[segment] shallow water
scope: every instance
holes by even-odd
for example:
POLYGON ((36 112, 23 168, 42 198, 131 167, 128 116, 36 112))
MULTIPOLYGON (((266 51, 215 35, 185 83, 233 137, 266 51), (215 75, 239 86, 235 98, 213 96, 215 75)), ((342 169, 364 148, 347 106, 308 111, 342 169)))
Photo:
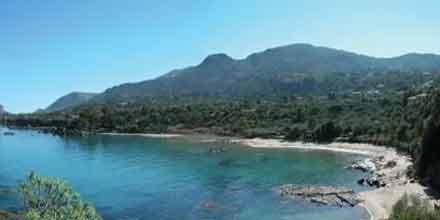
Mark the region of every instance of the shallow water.
POLYGON ((179 140, 151 139, 139 137, 107 136, 99 136, 79 138, 61 138, 30 131, 18 131, 15 136, 4 136, 0 134, 0 209, 12 209, 18 205, 15 193, 1 193, 5 189, 16 186, 32 170, 45 175, 61 177, 69 181, 86 200, 95 204, 105 220, 190 220, 195 219, 218 220, 269 220, 282 219, 305 220, 323 219, 328 220, 341 220, 368 219, 368 215, 363 208, 339 208, 318 206, 300 201, 294 201, 282 198, 273 191, 274 187, 284 184, 345 186, 359 190, 366 190, 354 184, 362 173, 343 169, 349 162, 355 160, 359 156, 326 152, 306 152, 284 149, 256 149, 230 145, 223 145, 227 152, 217 153, 210 153, 209 148, 220 146, 215 144, 197 144, 179 140))

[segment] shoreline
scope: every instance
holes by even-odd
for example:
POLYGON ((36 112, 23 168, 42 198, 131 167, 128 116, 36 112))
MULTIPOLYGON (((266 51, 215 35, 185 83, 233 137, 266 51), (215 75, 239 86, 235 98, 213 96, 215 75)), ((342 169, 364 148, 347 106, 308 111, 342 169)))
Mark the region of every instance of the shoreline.
POLYGON ((261 148, 283 148, 305 150, 312 151, 317 150, 321 150, 353 154, 357 154, 365 156, 374 163, 377 168, 372 174, 379 176, 383 181, 387 183, 386 186, 358 193, 361 203, 358 205, 362 207, 370 214, 370 220, 381 220, 388 219, 392 211, 394 205, 404 194, 417 194, 420 198, 430 200, 426 192, 427 188, 409 178, 406 173, 408 167, 413 165, 411 158, 396 151, 396 149, 383 146, 378 146, 370 144, 365 144, 337 142, 326 144, 322 144, 295 142, 287 142, 275 139, 265 139, 255 138, 253 139, 238 139, 237 142, 250 147, 261 148), (390 166, 389 163, 395 163, 395 166, 390 166))
POLYGON ((98 133, 98 135, 115 136, 135 136, 151 138, 173 138, 182 137, 185 135, 177 134, 171 134, 147 133, 116 133, 112 132, 110 133, 98 133))
POLYGON ((381 155, 388 149, 384 146, 379 146, 370 144, 360 143, 334 142, 326 144, 303 142, 298 141, 294 142, 286 141, 281 139, 269 138, 245 138, 222 136, 207 134, 188 134, 166 133, 115 133, 98 133, 98 135, 117 136, 134 136, 150 138, 162 138, 169 139, 180 138, 191 139, 192 141, 204 143, 214 143, 218 142, 232 144, 237 144, 248 147, 256 148, 279 149, 294 149, 308 151, 327 151, 361 155, 368 156, 376 156, 381 155))
POLYGON ((102 133, 102 135, 123 136, 137 136, 149 138, 190 138, 192 141, 210 143, 220 142, 224 143, 237 144, 247 147, 257 148, 278 149, 293 149, 307 151, 327 151, 339 153, 354 154, 366 156, 369 159, 373 160, 378 168, 374 173, 380 175, 387 183, 386 187, 377 188, 358 193, 358 195, 362 202, 359 205, 367 211, 370 216, 370 220, 380 220, 387 219, 391 213, 394 205, 404 194, 416 194, 422 198, 427 199, 430 197, 425 193, 426 187, 421 186, 419 183, 413 182, 406 176, 407 167, 413 164, 411 160, 408 156, 398 153, 395 149, 384 146, 379 146, 370 144, 358 143, 334 142, 326 144, 295 142, 291 142, 280 139, 246 138, 228 137, 224 137, 212 135, 182 134, 135 134, 113 133, 102 133), (392 167, 386 167, 390 161, 397 163, 392 167))
POLYGON ((377 156, 381 154, 389 148, 385 148, 387 147, 360 143, 334 142, 326 144, 313 143, 297 142, 292 142, 286 141, 279 139, 272 139, 254 138, 252 139, 239 138, 235 139, 232 139, 231 142, 241 144, 250 147, 256 148, 279 149, 293 149, 309 151, 327 151, 345 153, 351 154, 355 154, 367 156, 377 156))

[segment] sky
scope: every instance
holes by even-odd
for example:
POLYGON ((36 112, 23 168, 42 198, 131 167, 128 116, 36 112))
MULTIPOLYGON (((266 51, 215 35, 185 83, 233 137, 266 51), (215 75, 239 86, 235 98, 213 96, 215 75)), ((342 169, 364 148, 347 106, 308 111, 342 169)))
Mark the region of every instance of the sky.
POLYGON ((341 49, 378 57, 391 57, 410 52, 440 53, 440 0, 371 0, 365 1, 343 0, 176 0, 149 1, 145 0, 2 0, 0 6, 0 102, 10 113, 29 112, 46 107, 58 98, 73 91, 102 92, 106 89, 123 83, 141 81, 154 78, 173 69, 199 64, 207 55, 214 53, 225 53, 235 58, 243 58, 252 53, 273 47, 296 43, 307 43, 341 49))

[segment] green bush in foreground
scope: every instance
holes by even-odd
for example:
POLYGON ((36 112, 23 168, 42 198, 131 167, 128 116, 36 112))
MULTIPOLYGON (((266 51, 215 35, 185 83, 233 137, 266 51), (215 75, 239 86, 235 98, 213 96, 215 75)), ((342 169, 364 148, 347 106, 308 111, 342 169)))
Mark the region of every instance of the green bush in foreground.
POLYGON ((32 172, 27 178, 27 180, 19 187, 24 200, 25 213, 24 218, 26 220, 100 220, 101 218, 93 206, 90 205, 81 201, 79 194, 74 191, 70 185, 63 181, 55 178, 40 176, 32 172))
POLYGON ((440 220, 440 212, 431 208, 427 202, 420 199, 414 195, 405 195, 393 206, 393 212, 388 220, 440 220))

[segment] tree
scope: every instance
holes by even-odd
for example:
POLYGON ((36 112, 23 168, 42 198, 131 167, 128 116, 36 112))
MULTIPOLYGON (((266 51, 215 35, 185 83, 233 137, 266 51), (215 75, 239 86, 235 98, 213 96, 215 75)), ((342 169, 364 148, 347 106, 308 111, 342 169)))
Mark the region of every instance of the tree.
POLYGON ((24 183, 20 185, 20 191, 23 197, 25 210, 24 220, 100 220, 101 218, 93 206, 82 201, 78 193, 74 191, 72 187, 63 181, 55 178, 40 176, 32 172, 31 172, 24 183))
POLYGON ((333 141, 333 139, 339 136, 341 131, 341 129, 334 124, 333 121, 330 121, 323 123, 316 127, 313 133, 315 141, 320 142, 329 142, 333 141))
POLYGON ((301 128, 294 126, 296 127, 293 127, 289 128, 285 137, 286 140, 295 141, 299 140, 304 134, 306 132, 305 129, 301 129, 301 128))

